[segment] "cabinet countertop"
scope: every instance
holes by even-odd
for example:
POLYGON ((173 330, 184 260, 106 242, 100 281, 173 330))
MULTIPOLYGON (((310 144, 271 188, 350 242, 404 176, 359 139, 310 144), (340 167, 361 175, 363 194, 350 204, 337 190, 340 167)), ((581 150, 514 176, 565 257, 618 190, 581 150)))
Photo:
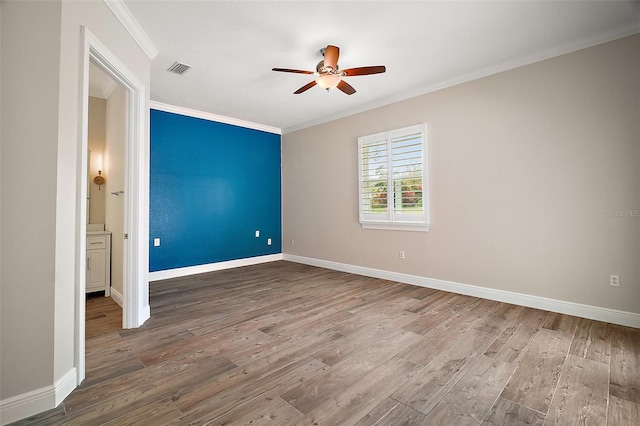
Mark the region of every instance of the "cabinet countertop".
POLYGON ((102 231, 87 231, 86 235, 88 236, 105 235, 109 235, 112 233, 109 231, 104 230, 102 231))

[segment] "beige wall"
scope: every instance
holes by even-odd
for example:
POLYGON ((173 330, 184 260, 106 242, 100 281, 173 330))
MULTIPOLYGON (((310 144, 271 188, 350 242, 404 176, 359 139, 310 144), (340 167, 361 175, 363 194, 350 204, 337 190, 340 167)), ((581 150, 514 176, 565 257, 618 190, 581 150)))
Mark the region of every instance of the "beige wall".
MULTIPOLYGON (((94 97, 89 97, 88 116, 88 145, 91 155, 89 163, 89 223, 96 224, 105 224, 105 195, 107 192, 104 185, 100 187, 92 181, 98 174, 99 160, 99 156, 102 155, 104 168, 105 160, 106 118, 106 112, 107 100, 94 97)), ((104 169, 102 175, 106 176, 104 169)))
MULTIPOLYGON (((80 73, 82 59, 81 27, 86 26, 115 57, 148 88, 150 80, 150 61, 103 2, 46 1, 42 2, 2 2, 2 62, 17 64, 1 70, 2 116, 1 189, 2 193, 1 326, 2 343, 0 399, 4 400, 49 388, 72 373, 76 364, 74 322, 77 314, 75 299, 79 270, 76 260, 81 256, 78 240, 84 218, 76 217, 84 200, 79 187, 86 178, 81 168, 83 150, 80 139, 81 112, 80 73)), ((148 145, 148 120, 144 125, 148 145)))
POLYGON ((124 200, 127 193, 116 196, 111 193, 124 190, 124 180, 126 124, 127 91, 118 84, 107 100, 106 105, 106 167, 109 177, 105 186, 107 197, 105 207, 105 227, 112 233, 111 276, 111 286, 123 296, 123 249, 124 242, 123 238, 124 230, 124 200))
POLYGON ((2 198, 1 214, 2 246, 0 293, 0 329, 1 343, 0 366, 0 398, 3 399, 53 383, 54 304, 55 282, 55 252, 57 148, 60 57, 60 29, 61 3, 2 2, 1 47, 2 62, 17 65, 2 68, 1 184, 2 198), (42 64, 49 64, 45 73, 42 64))
POLYGON ((602 307, 640 313, 640 228, 638 216, 608 217, 607 211, 639 210, 640 202, 640 36, 637 35, 459 85, 283 136, 283 249, 284 253, 602 307), (357 137, 422 122, 428 125, 430 152, 431 229, 426 233, 361 229, 358 219, 357 137), (609 274, 620 274, 620 288, 609 287, 609 274), (399 260, 398 250, 406 251, 406 260, 399 260))

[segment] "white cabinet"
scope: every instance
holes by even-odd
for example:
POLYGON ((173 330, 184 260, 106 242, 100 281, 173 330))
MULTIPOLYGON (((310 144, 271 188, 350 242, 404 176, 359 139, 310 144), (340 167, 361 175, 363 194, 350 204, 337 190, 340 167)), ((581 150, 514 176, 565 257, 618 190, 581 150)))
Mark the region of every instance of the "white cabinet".
POLYGON ((107 232, 93 233, 87 235, 86 244, 87 251, 86 260, 86 293, 101 291, 105 291, 105 297, 110 296, 110 288, 111 284, 110 280, 111 240, 111 234, 107 232))

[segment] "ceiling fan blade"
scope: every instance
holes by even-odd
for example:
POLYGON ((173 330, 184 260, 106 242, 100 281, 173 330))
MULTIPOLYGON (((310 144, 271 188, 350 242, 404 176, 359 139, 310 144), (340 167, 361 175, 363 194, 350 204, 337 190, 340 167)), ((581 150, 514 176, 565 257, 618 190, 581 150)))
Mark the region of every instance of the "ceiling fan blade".
POLYGON ((352 76, 367 75, 374 74, 383 73, 387 70, 385 66, 368 66, 366 67, 359 67, 347 69, 342 71, 343 76, 352 76))
POLYGON ((294 94, 298 94, 302 93, 311 88, 317 84, 315 80, 314 80, 302 87, 295 91, 294 94))
POLYGON ((339 56, 339 48, 335 46, 329 45, 325 48, 324 57, 324 67, 330 67, 334 70, 336 70, 339 56))
POLYGON ((341 80, 336 87, 340 90, 348 95, 351 95, 357 91, 350 85, 343 80, 341 80))
POLYGON ((301 70, 292 69, 282 68, 273 68, 272 71, 285 72, 293 73, 308 74, 313 74, 315 73, 311 71, 301 70))

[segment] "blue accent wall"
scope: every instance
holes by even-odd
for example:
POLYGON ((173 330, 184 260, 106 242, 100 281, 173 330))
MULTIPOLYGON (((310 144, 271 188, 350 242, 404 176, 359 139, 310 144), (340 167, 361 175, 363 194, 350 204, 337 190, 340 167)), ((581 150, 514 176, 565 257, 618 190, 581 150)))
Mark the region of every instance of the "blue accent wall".
POLYGON ((281 135, 155 110, 151 110, 150 125, 150 181, 149 252, 151 272, 271 254, 281 253, 281 135), (153 247, 153 238, 161 238, 160 247, 153 247), (255 237, 255 230, 260 230, 260 238, 255 237), (267 238, 272 238, 272 246, 267 245, 267 238))

